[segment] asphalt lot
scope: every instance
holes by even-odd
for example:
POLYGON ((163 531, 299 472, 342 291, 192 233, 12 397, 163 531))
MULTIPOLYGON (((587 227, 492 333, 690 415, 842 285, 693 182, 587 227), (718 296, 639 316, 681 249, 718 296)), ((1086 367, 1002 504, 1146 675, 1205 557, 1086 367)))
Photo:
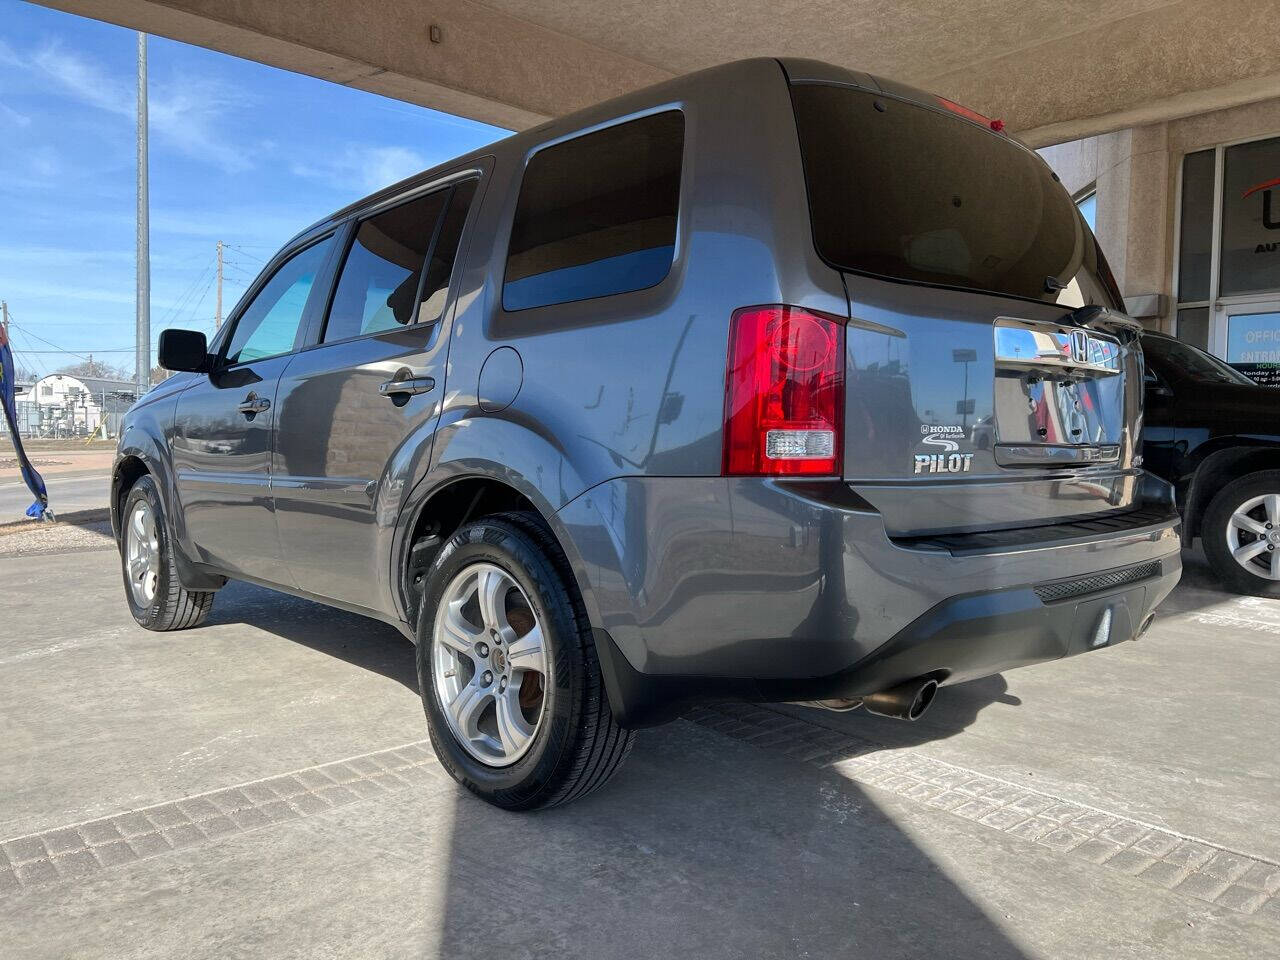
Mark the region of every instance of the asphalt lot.
POLYGON ((717 707, 641 735, 629 763, 609 787, 571 807, 531 816, 499 813, 455 788, 432 758, 416 691, 411 648, 392 628, 255 587, 229 585, 205 628, 166 636, 137 629, 125 608, 115 556, 98 524, 61 552, 11 551, 0 557, 0 875, 0 940, 8 957, 973 957, 1280 957, 1280 710, 1275 699, 1280 602, 1233 597, 1215 590, 1191 553, 1186 578, 1140 643, 944 690, 935 708, 916 725, 788 707, 717 707))
MULTIPOLYGON (((51 509, 57 514, 108 507, 110 478, 100 470, 85 475, 65 476, 50 476, 45 480, 51 509)), ((22 480, 0 480, 0 524, 21 518, 34 499, 22 480)))

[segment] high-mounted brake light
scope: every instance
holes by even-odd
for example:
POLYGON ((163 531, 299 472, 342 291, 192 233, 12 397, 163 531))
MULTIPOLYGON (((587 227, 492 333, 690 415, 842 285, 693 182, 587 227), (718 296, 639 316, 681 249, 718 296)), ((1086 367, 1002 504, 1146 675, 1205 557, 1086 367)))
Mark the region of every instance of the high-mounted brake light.
POLYGON ((731 318, 726 389, 723 466, 724 475, 839 475, 841 471, 844 357, 843 320, 820 313, 789 306, 759 306, 738 309, 731 318))
POLYGON ((979 124, 987 127, 996 132, 1003 132, 1005 128, 1005 122, 1000 119, 993 119, 958 103, 943 97, 936 97, 939 105, 956 114, 979 124))

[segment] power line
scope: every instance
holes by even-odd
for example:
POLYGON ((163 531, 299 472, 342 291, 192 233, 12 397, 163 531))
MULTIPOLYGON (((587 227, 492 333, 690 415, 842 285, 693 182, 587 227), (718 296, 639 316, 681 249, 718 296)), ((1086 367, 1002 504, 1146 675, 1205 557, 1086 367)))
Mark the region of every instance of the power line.
POLYGON ((10 311, 10 323, 11 327, 15 327, 22 331, 26 336, 45 344, 57 351, 75 356, 87 361, 89 357, 75 352, 67 350, 35 334, 24 327, 16 323, 13 317, 12 311, 10 311))
MULTIPOLYGON (((87 358, 78 353, 72 351, 58 349, 60 350, 25 350, 21 351, 22 355, 67 355, 79 357, 87 360, 87 358)), ((91 351, 91 355, 123 353, 134 353, 133 348, 113 348, 111 349, 95 349, 91 351)))
POLYGON ((182 311, 188 304, 191 298, 213 268, 210 264, 206 263, 204 267, 173 304, 160 320, 158 325, 163 327, 182 311))
POLYGON ((265 259, 250 252, 240 245, 232 244, 224 244, 225 247, 235 250, 242 254, 259 263, 265 265, 266 261, 265 259))
POLYGON ((209 281, 206 285, 199 299, 192 308, 189 317, 189 322, 195 322, 195 315, 203 304, 213 284, 215 278, 211 277, 209 281))

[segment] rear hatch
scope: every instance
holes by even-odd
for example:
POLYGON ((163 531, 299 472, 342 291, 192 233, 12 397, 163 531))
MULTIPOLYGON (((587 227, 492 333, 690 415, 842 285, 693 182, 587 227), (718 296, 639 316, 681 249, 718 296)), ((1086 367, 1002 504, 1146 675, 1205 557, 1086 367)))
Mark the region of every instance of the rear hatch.
POLYGON ((999 124, 944 100, 824 66, 825 75, 807 81, 803 69, 788 63, 817 251, 844 275, 851 307, 847 338, 844 479, 883 514, 891 536, 1000 529, 1054 523, 1134 508, 1140 485, 1141 355, 1134 322, 1118 313, 1120 301, 1106 263, 1072 199, 1040 157, 998 131, 999 124))

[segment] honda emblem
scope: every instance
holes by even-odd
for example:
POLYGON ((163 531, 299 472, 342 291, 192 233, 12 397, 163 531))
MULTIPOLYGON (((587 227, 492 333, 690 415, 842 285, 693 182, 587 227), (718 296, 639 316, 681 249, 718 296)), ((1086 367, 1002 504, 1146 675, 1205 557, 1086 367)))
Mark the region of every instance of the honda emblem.
POLYGON ((1090 352, 1089 348, 1090 342, 1090 336, 1084 331, 1077 330, 1072 332, 1071 339, 1071 352, 1072 360, 1077 363, 1088 363, 1090 352))

